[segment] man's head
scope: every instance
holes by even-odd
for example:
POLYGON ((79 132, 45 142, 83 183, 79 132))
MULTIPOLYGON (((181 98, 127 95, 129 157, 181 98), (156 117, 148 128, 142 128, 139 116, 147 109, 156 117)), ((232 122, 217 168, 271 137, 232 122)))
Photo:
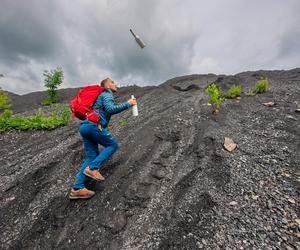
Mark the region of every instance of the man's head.
POLYGON ((107 78, 103 80, 102 79, 101 86, 106 88, 112 91, 112 92, 116 92, 117 91, 117 87, 113 80, 109 79, 111 78, 107 78))

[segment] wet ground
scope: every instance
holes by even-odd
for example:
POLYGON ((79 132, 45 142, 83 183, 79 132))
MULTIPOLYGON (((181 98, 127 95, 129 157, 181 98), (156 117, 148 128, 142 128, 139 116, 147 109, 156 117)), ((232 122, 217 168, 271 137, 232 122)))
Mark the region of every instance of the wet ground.
MULTIPOLYGON (((299 200, 300 168, 300 113, 294 112, 300 106, 300 68, 288 71, 268 71, 246 72, 234 76, 196 75, 174 78, 157 87, 131 87, 119 89, 117 101, 127 100, 133 93, 139 100, 139 117, 132 117, 130 110, 114 116, 111 121, 111 130, 119 141, 120 149, 106 164, 103 172, 107 179, 101 183, 89 182, 87 186, 97 192, 91 200, 69 201, 68 193, 83 159, 82 141, 78 132, 79 123, 75 120, 68 126, 49 131, 8 132, 0 135, 0 173, 1 177, 0 190, 0 249, 236 249, 299 249, 300 225, 299 200), (226 99, 218 115, 213 115, 204 90, 207 85, 214 81, 226 91, 232 84, 241 84, 246 91, 253 87, 260 77, 268 77, 270 84, 269 92, 251 97, 243 95, 241 100, 226 99), (231 137, 239 146, 231 153, 223 149, 224 137, 231 137), (272 108, 261 104, 268 101, 276 102, 272 108)), ((43 96, 40 92, 22 96, 13 96, 13 106, 15 113, 29 113, 38 107, 43 96)), ((59 101, 68 101, 78 90, 63 90, 59 101)))

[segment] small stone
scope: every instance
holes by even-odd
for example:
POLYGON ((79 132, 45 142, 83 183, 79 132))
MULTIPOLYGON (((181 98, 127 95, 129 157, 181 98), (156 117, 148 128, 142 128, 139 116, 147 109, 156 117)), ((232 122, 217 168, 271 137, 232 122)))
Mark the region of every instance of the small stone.
POLYGON ((271 159, 272 164, 273 163, 277 163, 277 160, 275 159, 271 159))
POLYGON ((290 115, 287 115, 286 118, 293 120, 297 121, 295 120, 298 120, 294 117, 290 115))
POLYGON ((275 105, 275 103, 273 102, 265 102, 267 103, 264 103, 262 104, 268 107, 271 107, 275 105))
POLYGON ((289 198, 288 200, 290 203, 295 204, 296 203, 294 199, 293 198, 289 198))
POLYGON ((292 176, 290 174, 286 173, 282 173, 282 176, 288 177, 292 176))
POLYGON ((230 152, 234 150, 237 146, 236 142, 235 144, 234 142, 231 138, 225 137, 224 143, 224 147, 226 150, 230 152))
POLYGON ((196 241, 198 242, 196 244, 199 249, 203 248, 203 246, 200 242, 196 241))
POLYGON ((286 246, 286 250, 293 250, 295 249, 289 246, 286 246))
POLYGON ((241 97, 239 96, 235 98, 238 100, 241 100, 241 97))
POLYGON ((229 204, 229 205, 234 206, 236 206, 238 203, 235 201, 231 201, 229 204))
POLYGON ((7 197, 6 201, 12 201, 16 198, 13 196, 8 198, 7 197))
POLYGON ((164 178, 166 174, 164 170, 160 169, 157 170, 152 173, 152 175, 153 177, 159 180, 164 178))
POLYGON ((202 239, 202 243, 205 245, 207 245, 207 243, 205 239, 202 239))
POLYGON ((300 224, 300 219, 295 219, 295 221, 299 226, 300 224))
POLYGON ((299 108, 295 110, 295 112, 300 113, 300 108, 299 108))

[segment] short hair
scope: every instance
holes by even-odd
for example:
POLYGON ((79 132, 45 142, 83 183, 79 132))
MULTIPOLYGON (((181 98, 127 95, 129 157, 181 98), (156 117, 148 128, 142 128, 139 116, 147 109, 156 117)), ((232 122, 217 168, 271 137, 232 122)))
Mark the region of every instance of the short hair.
POLYGON ((105 83, 109 80, 111 79, 109 78, 107 78, 101 81, 101 86, 104 87, 105 87, 105 83))

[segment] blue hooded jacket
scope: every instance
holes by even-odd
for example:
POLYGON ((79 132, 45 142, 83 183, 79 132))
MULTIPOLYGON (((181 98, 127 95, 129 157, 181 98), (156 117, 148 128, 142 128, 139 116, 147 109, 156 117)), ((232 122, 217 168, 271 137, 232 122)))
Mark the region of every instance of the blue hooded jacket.
POLYGON ((101 127, 106 128, 109 122, 112 115, 115 114, 119 113, 131 107, 131 105, 127 102, 129 101, 124 102, 121 104, 117 105, 114 101, 114 97, 111 91, 107 89, 105 89, 105 91, 100 94, 96 100, 93 106, 94 112, 99 115, 99 119, 100 121, 101 127))

